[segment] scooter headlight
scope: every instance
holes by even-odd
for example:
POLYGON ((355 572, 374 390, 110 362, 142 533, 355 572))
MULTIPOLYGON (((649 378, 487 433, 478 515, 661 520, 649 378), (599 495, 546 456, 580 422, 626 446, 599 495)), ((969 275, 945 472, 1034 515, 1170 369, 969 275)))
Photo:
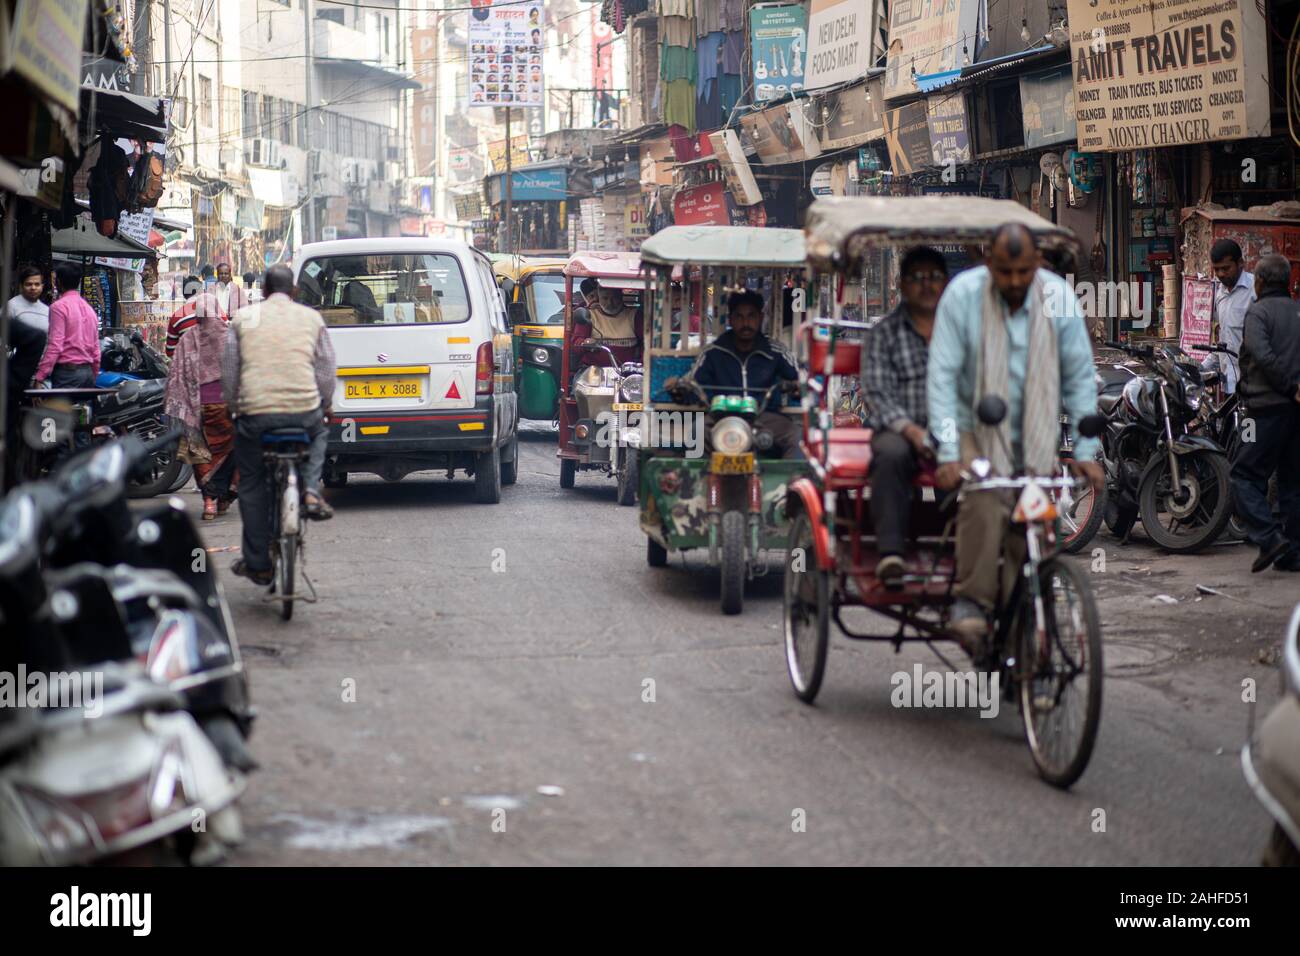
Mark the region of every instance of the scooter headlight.
POLYGON ((1185 387, 1186 402, 1191 411, 1195 412, 1199 411, 1201 405, 1203 393, 1203 387, 1197 384, 1189 383, 1185 387))
POLYGON ((739 454, 749 450, 753 442, 752 430, 747 422, 735 416, 729 416, 717 422, 713 427, 711 433, 712 445, 715 450, 727 454, 739 454))
POLYGON ((640 373, 627 376, 622 381, 621 388, 622 400, 628 403, 641 403, 643 399, 643 377, 640 373))
POLYGON ((78 807, 68 802, 23 786, 15 788, 23 806, 41 840, 53 853, 61 856, 91 846, 92 837, 86 823, 86 816, 78 807))

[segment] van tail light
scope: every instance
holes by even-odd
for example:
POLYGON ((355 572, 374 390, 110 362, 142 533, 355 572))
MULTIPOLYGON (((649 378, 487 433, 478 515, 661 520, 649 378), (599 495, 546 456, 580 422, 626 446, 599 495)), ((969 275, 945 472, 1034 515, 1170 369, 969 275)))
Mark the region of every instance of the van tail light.
POLYGON ((489 395, 493 394, 494 370, 494 349, 492 341, 481 343, 478 349, 476 362, 475 391, 476 395, 489 395))

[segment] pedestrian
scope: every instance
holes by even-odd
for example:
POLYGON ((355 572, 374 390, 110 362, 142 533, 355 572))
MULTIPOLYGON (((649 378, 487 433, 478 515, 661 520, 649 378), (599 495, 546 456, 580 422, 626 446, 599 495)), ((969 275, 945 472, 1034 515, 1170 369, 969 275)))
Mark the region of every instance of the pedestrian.
POLYGON ((44 353, 35 374, 37 386, 59 388, 93 388, 100 365, 99 324, 97 315, 79 292, 82 275, 81 268, 67 261, 56 267, 55 276, 59 296, 49 310, 48 336, 44 353))
POLYGON ((260 300, 262 296, 257 284, 257 278, 255 273, 251 271, 246 271, 242 276, 244 292, 245 292, 249 301, 245 304, 250 304, 260 300))
MULTIPOLYGON (((1254 275, 1244 269, 1242 252, 1237 242, 1224 238, 1215 242, 1211 248, 1210 256, 1216 280, 1213 314, 1218 330, 1218 340, 1235 353, 1240 353, 1246 312, 1254 298, 1254 275)), ((1203 371, 1218 370, 1221 374, 1225 395, 1235 392, 1240 375, 1239 359, 1219 353, 1212 353, 1200 364, 1203 371)))
POLYGON ((205 289, 211 289, 209 288, 216 283, 214 267, 210 264, 206 264, 202 266, 200 273, 200 278, 205 289))
POLYGON ((165 345, 165 351, 168 358, 172 358, 180 337, 183 333, 198 324, 198 318, 195 314, 195 299, 203 289, 203 283, 199 277, 190 275, 183 280, 182 291, 185 301, 171 316, 168 322, 165 345))
POLYGON ((9 314, 12 321, 22 322, 37 329, 44 335, 48 335, 49 319, 49 306, 40 298, 45 288, 41 271, 33 266, 25 266, 18 271, 19 293, 11 298, 8 303, 9 314))
POLYGON ((234 454, 235 429, 223 396, 222 369, 227 321, 213 293, 201 293, 195 300, 196 325, 190 333, 180 337, 172 361, 165 392, 165 412, 183 426, 185 433, 182 455, 193 467, 196 481, 204 501, 202 520, 212 520, 226 512, 237 491, 238 479, 234 454))
POLYGON ((318 312, 291 300, 295 278, 288 266, 276 265, 268 270, 263 281, 264 301, 237 312, 228 329, 223 364, 223 395, 235 420, 237 465, 241 479, 242 557, 232 565, 232 572, 263 586, 271 583, 269 477, 263 456, 262 433, 278 428, 303 428, 313 439, 302 475, 306 516, 318 520, 330 518, 333 513, 318 489, 327 445, 326 419, 335 386, 335 357, 329 334, 318 312))
MULTIPOLYGON (((11 320, 9 344, 12 350, 8 358, 7 396, 5 418, 5 487, 11 487, 24 476, 17 475, 19 445, 24 439, 19 430, 25 398, 24 391, 32 386, 36 371, 43 355, 47 338, 46 331, 31 322, 18 319, 12 314, 13 301, 9 304, 11 320)), ((48 326, 48 313, 45 321, 48 326)))
POLYGON ((245 290, 233 281, 231 266, 225 262, 220 262, 216 270, 217 282, 212 288, 222 313, 227 316, 231 316, 240 308, 250 303, 245 290))
MULTIPOLYGON (((1024 225, 1006 224, 995 232, 986 264, 962 272, 949 283, 939 302, 927 362, 928 427, 938 440, 936 486, 947 491, 960 485, 962 468, 978 457, 990 460, 995 474, 1005 476, 1021 470, 1037 475, 1055 474, 1060 440, 1060 415, 1064 412, 1072 422, 1075 456, 1070 469, 1101 492, 1105 476, 1095 457, 1099 440, 1078 435, 1078 422, 1097 411, 1091 346, 1079 301, 1065 280, 1041 266, 1033 235, 1024 225), (975 409, 985 396, 996 396, 1006 402, 1007 414, 997 427, 980 423, 975 409)), ((951 627, 972 658, 981 655, 988 617, 1001 596, 1009 596, 1023 561, 1024 536, 1008 535, 1012 505, 1000 492, 978 492, 960 502, 956 523, 956 569, 951 627)))
POLYGON ((1255 429, 1251 441, 1242 440, 1232 466, 1232 488, 1235 507, 1247 529, 1247 538, 1261 550, 1252 565, 1252 572, 1261 572, 1271 565, 1286 571, 1300 571, 1300 305, 1289 296, 1290 263, 1284 256, 1273 254, 1260 258, 1253 281, 1258 298, 1246 312, 1240 356, 1241 379, 1239 397, 1247 412, 1242 426, 1255 429), (1279 516, 1274 515, 1267 496, 1269 478, 1277 471, 1279 516))

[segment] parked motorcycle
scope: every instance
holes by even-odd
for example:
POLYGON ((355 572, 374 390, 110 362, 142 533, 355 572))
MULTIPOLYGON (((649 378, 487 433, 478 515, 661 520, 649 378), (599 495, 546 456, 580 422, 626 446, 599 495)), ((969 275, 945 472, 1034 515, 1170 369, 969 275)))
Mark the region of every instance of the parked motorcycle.
POLYGON ((1282 649, 1283 695, 1242 749, 1242 767, 1248 784, 1275 822, 1262 860, 1265 866, 1300 866, 1300 605, 1296 605, 1290 618, 1282 649))
POLYGON ((1103 440, 1111 514, 1107 522, 1113 532, 1124 540, 1139 517, 1147 535, 1159 546, 1176 554, 1198 551, 1219 538, 1232 515, 1228 460, 1222 447, 1211 438, 1188 431, 1201 409, 1203 390, 1199 367, 1180 351, 1167 347, 1133 346, 1110 342, 1106 345, 1138 359, 1147 371, 1123 384, 1119 400, 1111 407, 1103 440))
MULTIPOLYGON (((108 329, 101 338, 101 369, 96 385, 115 388, 114 392, 101 398, 95 415, 96 433, 101 438, 133 434, 148 442, 165 430, 163 413, 165 385, 169 365, 163 355, 149 345, 138 329, 108 329)), ((174 448, 160 448, 147 468, 133 478, 129 494, 134 498, 147 498, 175 490, 189 475, 182 475, 186 468, 176 455, 174 448)))
POLYGON ((220 584, 191 518, 177 499, 135 510, 128 505, 125 494, 131 472, 148 462, 160 445, 174 444, 179 434, 173 430, 149 445, 129 436, 72 459, 56 482, 39 482, 17 487, 6 500, 32 518, 15 530, 30 562, 20 600, 40 601, 43 577, 84 571, 108 588, 93 600, 94 613, 80 614, 77 619, 95 623, 82 630, 63 627, 72 659, 84 662, 136 659, 145 665, 150 675, 184 696, 186 705, 230 766, 246 771, 257 765, 244 744, 254 716, 232 620, 220 584), (103 621, 121 624, 120 632, 103 621))

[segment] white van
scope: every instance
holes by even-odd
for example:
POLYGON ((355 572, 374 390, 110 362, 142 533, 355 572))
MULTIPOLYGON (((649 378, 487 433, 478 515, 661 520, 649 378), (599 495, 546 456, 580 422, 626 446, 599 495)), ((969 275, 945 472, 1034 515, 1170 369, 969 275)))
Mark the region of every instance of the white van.
POLYGON ((517 412, 511 339, 504 305, 488 258, 464 243, 423 238, 366 238, 314 243, 301 247, 294 263, 299 301, 318 310, 328 327, 338 366, 324 479, 328 488, 344 485, 350 472, 372 472, 392 481, 419 470, 457 470, 474 476, 476 501, 499 502, 502 484, 514 484, 518 471, 517 412))

